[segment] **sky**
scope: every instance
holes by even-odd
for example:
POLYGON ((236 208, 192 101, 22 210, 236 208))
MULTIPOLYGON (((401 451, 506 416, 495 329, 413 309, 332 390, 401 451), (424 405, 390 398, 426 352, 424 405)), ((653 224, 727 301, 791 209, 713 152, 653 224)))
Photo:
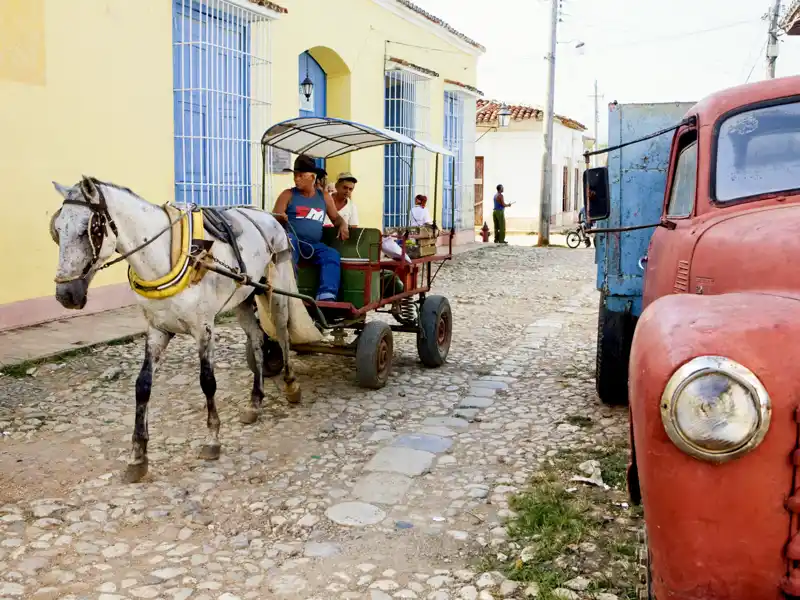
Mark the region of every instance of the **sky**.
MULTIPOLYGON (((600 101, 600 142, 607 140, 607 105, 611 102, 648 102, 697 101, 717 90, 766 78, 765 47, 769 22, 761 18, 770 10, 774 0, 561 0, 562 14, 558 35, 555 111, 584 123, 592 136, 594 128, 594 80, 598 82, 600 101), (575 49, 577 42, 584 42, 583 48, 575 49)), ((488 98, 513 103, 543 106, 545 100, 549 7, 549 0, 414 0, 417 4, 488 48, 479 60, 477 85, 488 98)), ((800 74, 800 37, 782 36, 777 66, 777 77, 800 74)), ((783 0, 784 8, 792 0, 783 0)))

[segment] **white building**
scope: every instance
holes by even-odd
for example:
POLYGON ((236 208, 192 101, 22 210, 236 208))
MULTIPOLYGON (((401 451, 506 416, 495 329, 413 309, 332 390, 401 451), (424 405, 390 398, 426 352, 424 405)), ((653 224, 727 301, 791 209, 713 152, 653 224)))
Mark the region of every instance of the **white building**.
MULTIPOLYGON (((544 148, 542 109, 521 105, 509 106, 511 118, 508 128, 498 128, 499 102, 479 100, 476 118, 476 135, 475 226, 481 228, 484 221, 492 228, 493 199, 498 184, 504 185, 506 202, 514 203, 506 212, 507 231, 512 232, 537 232, 538 228, 542 156, 544 148)), ((584 159, 586 126, 574 120, 556 114, 554 126, 552 201, 550 224, 556 232, 577 222, 577 214, 582 201, 581 184, 585 163, 584 159)))

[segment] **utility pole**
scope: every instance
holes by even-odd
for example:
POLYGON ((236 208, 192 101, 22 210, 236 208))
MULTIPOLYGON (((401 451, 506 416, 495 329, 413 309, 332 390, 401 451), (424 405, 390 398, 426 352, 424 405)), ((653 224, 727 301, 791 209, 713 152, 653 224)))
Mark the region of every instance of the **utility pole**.
POLYGON ((767 79, 774 79, 776 72, 776 63, 778 55, 778 23, 781 6, 781 0, 775 0, 775 2, 770 16, 767 49, 766 48, 767 68, 767 79))
POLYGON ((542 166, 540 200, 540 207, 538 246, 549 246, 549 226, 551 206, 552 184, 552 161, 554 118, 554 106, 556 63, 557 33, 559 14, 559 5, 561 0, 550 0, 551 6, 551 20, 549 36, 549 53, 546 58, 548 62, 547 87, 547 97, 543 115, 544 137, 544 150, 542 160, 542 166))
MULTIPOLYGON (((591 96, 594 100, 594 141, 593 150, 597 151, 599 144, 599 130, 600 120, 599 99, 604 97, 598 92, 598 81, 594 80, 594 94, 591 96)), ((596 166, 597 157, 593 155, 592 160, 593 166, 596 166)))

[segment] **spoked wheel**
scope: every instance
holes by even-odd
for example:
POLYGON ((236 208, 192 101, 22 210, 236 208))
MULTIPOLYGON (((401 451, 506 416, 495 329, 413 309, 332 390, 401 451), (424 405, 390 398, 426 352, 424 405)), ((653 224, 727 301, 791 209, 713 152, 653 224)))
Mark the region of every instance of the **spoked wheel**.
POLYGON ((372 321, 367 323, 358 339, 356 353, 356 373, 358 382, 361 387, 372 389, 381 389, 387 384, 393 359, 393 335, 389 325, 379 321, 372 321))
POLYGON ((275 341, 264 335, 262 348, 263 354, 263 373, 265 378, 270 378, 282 373, 284 366, 284 357, 280 345, 275 341))
POLYGON ((420 310, 420 323, 417 338, 417 346, 420 359, 425 366, 435 368, 444 364, 448 355, 452 337, 453 318, 449 302, 444 296, 427 296, 420 310))
POLYGON ((577 248, 580 244, 580 236, 577 231, 570 231, 566 237, 566 242, 568 247, 573 249, 577 248))

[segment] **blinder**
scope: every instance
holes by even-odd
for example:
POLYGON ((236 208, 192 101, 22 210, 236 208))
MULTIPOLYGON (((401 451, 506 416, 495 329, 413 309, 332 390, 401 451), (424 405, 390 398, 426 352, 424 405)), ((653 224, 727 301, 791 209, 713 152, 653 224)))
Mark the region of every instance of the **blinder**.
MULTIPOLYGON (((116 225, 109 215, 105 198, 96 181, 85 177, 80 184, 82 200, 74 199, 65 199, 63 205, 70 204, 85 207, 91 211, 86 232, 92 253, 92 259, 86 266, 81 277, 86 276, 100 257, 100 253, 106 237, 106 228, 109 227, 115 235, 119 235, 116 225)), ((55 243, 60 243, 59 235, 54 223, 60 214, 62 209, 58 209, 51 218, 49 227, 51 236, 55 243)))

